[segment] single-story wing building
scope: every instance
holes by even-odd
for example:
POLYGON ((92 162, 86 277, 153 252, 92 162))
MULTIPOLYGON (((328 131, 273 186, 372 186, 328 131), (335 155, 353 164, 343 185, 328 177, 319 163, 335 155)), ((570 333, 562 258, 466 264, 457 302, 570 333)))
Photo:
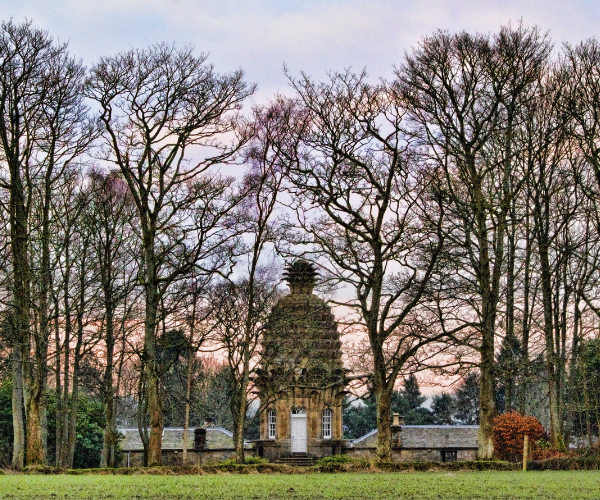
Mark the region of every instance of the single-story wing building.
MULTIPOLYGON (((188 458, 186 463, 193 464, 199 464, 209 462, 216 462, 235 457, 235 452, 233 440, 233 433, 221 427, 209 427, 207 428, 189 428, 187 439, 188 458)), ((122 428, 117 431, 125 436, 121 443, 122 454, 121 467, 142 467, 144 450, 138 428, 122 428)), ((183 428, 163 428, 162 453, 163 465, 183 465, 183 428)), ((252 455, 251 445, 246 442, 246 447, 252 455)))
MULTIPOLYGON (((475 425, 401 425, 400 440, 400 446, 392 446, 392 452, 393 460, 399 462, 437 461, 442 462, 473 460, 477 459, 478 443, 478 432, 479 426, 475 425)), ((353 456, 368 458, 376 458, 377 431, 375 430, 358 439, 347 442, 344 448, 343 452, 353 456)))

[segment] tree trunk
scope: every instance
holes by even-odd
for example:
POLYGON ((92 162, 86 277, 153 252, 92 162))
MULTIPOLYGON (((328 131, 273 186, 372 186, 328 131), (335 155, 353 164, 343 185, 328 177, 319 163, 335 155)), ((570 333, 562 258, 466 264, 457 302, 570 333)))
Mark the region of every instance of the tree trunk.
POLYGON ((379 461, 392 461, 391 444, 391 396, 384 379, 376 372, 373 382, 377 409, 376 413, 377 419, 377 446, 376 453, 379 461))
POLYGON ((68 434, 66 464, 64 465, 68 468, 73 468, 77 434, 77 421, 78 399, 79 385, 78 381, 79 369, 79 355, 77 347, 75 353, 75 359, 73 367, 73 372, 72 381, 73 385, 68 415, 68 434))
POLYGON ((50 254, 50 240, 51 236, 50 219, 50 208, 52 193, 52 182, 51 178, 53 170, 53 156, 52 154, 45 176, 44 195, 42 211, 42 227, 41 248, 42 254, 39 305, 39 329, 36 336, 36 383, 39 387, 39 402, 42 434, 42 442, 44 449, 43 456, 47 457, 47 414, 46 410, 47 402, 48 350, 50 339, 50 322, 49 315, 50 311, 49 298, 51 283, 50 254))
MULTIPOLYGON (((34 327, 33 338, 35 339, 34 346, 34 362, 29 371, 29 397, 26 403, 27 418, 26 422, 27 436, 27 450, 28 464, 45 464, 47 448, 45 441, 47 434, 44 424, 47 422, 45 402, 46 382, 47 343, 40 336, 39 330, 34 327)), ((34 316, 34 324, 37 326, 36 318, 34 316)))
POLYGON ((488 287, 488 283, 484 281, 482 297, 482 340, 480 354, 480 406, 478 440, 478 458, 487 460, 492 459, 494 451, 493 442, 493 420, 496 415, 496 408, 494 395, 495 349, 495 304, 488 287))
POLYGON ((55 418, 55 466, 60 467, 61 448, 63 439, 62 434, 63 427, 62 424, 62 414, 64 402, 63 399, 61 381, 61 355, 60 336, 59 313, 59 299, 57 294, 54 298, 55 318, 54 332, 55 338, 55 395, 56 399, 55 418))
POLYGON ((41 465, 45 463, 42 426, 42 408, 40 402, 40 388, 34 386, 27 408, 27 465, 41 465))
POLYGON ((478 458, 483 459, 492 459, 494 450, 493 445, 493 420, 496 415, 496 409, 493 386, 495 371, 495 325, 498 300, 498 291, 503 248, 502 244, 504 236, 500 222, 497 237, 499 248, 494 248, 496 259, 493 273, 491 272, 489 243, 484 197, 480 186, 476 184, 473 197, 475 201, 473 208, 477 224, 476 229, 480 252, 477 272, 481 299, 481 321, 480 376, 480 407, 478 441, 478 458))
POLYGON ((158 295, 157 290, 153 287, 147 287, 146 298, 145 332, 144 351, 146 357, 145 372, 146 394, 150 420, 150 433, 148 445, 148 466, 158 466, 162 465, 162 446, 163 418, 160 391, 159 369, 156 348, 156 324, 158 300, 158 295))
POLYGON ((544 234, 538 228, 539 242, 539 249, 541 276, 541 282, 544 316, 544 332, 546 356, 546 360, 548 375, 549 410, 550 416, 550 439, 553 448, 561 450, 564 448, 560 430, 560 420, 557 375, 557 361, 556 348, 554 340, 552 278, 549 259, 549 248, 544 234))
POLYGON ((160 390, 159 364, 156 345, 157 337, 157 319, 159 303, 159 285, 157 263, 155 252, 155 221, 149 213, 144 213, 142 217, 143 247, 145 282, 144 288, 145 296, 144 345, 145 378, 146 400, 148 406, 150 425, 150 434, 148 442, 148 466, 162 466, 162 435, 164 426, 160 390))
POLYGON ((247 409, 247 399, 246 386, 239 388, 238 401, 234 406, 235 410, 234 421, 234 441, 236 462, 239 464, 243 464, 245 460, 244 440, 245 420, 247 409))
POLYGON ((493 336, 488 332, 484 332, 484 338, 481 349, 480 378, 480 409, 479 420, 478 443, 478 457, 481 459, 492 459, 494 451, 493 444, 493 420, 496 414, 493 386, 494 372, 494 347, 493 336))
MULTIPOLYGON (((189 427, 190 407, 190 403, 192 380, 192 370, 194 358, 192 349, 190 347, 188 355, 187 377, 186 384, 186 390, 185 411, 183 435, 183 446, 182 459, 184 466, 187 462, 188 456, 188 433, 189 427)), ((193 342, 193 334, 191 340, 193 342)))
POLYGON ((104 377, 105 405, 105 426, 103 446, 100 467, 114 467, 114 458, 116 435, 116 430, 114 427, 114 390, 113 386, 114 352, 114 316, 112 304, 112 295, 110 290, 105 288, 104 294, 105 298, 106 318, 106 365, 104 377))
POLYGON ((148 457, 149 439, 146 421, 147 407, 147 402, 145 394, 146 393, 144 381, 145 373, 145 367, 143 366, 139 369, 141 370, 140 375, 138 378, 138 402, 136 416, 138 430, 143 447, 143 462, 144 466, 148 466, 148 457))
POLYGON ((57 467, 62 468, 67 467, 68 449, 69 423, 69 386, 71 361, 70 356, 71 352, 70 347, 72 332, 71 303, 70 298, 70 275, 71 271, 70 248, 70 234, 67 232, 64 244, 65 266, 63 285, 64 317, 64 328, 63 357, 64 361, 63 368, 63 392, 61 414, 61 421, 62 429, 61 433, 60 455, 57 459, 57 467))
POLYGON ((531 266, 532 245, 530 229, 530 222, 529 211, 527 211, 525 222, 525 233, 526 245, 524 269, 524 279, 523 312, 522 331, 520 369, 519 398, 519 412, 524 416, 527 410, 527 390, 529 375, 529 334, 530 312, 530 296, 531 274, 530 270, 531 266))
MULTIPOLYGON (((30 327, 30 281, 28 253, 28 221, 25 194, 21 176, 20 162, 13 160, 9 161, 10 177, 10 208, 11 250, 13 262, 13 281, 14 293, 13 297, 15 333, 21 356, 26 355, 22 360, 26 364, 21 364, 24 384, 28 383, 30 387, 24 388, 30 393, 25 395, 26 422, 27 432, 26 438, 27 442, 26 461, 28 465, 43 464, 45 460, 42 438, 40 398, 42 388, 35 384, 33 368, 29 365, 30 327)), ((17 425, 13 432, 20 432, 17 425)), ((14 435, 14 441, 18 441, 19 437, 14 435)))
MULTIPOLYGON (((77 340, 74 352, 74 357, 72 379, 73 384, 71 396, 68 420, 68 438, 66 466, 69 468, 73 468, 77 434, 78 393, 79 391, 79 372, 81 357, 81 351, 83 343, 83 305, 81 302, 80 308, 77 312, 77 321, 78 325, 77 340)), ((80 301, 83 302, 83 297, 84 293, 82 288, 80 301)))
POLYGON ((518 373, 517 369, 519 363, 518 354, 513 349, 517 345, 514 325, 515 311, 515 269, 516 247, 515 241, 516 237, 516 211, 513 204, 511 217, 512 221, 508 237, 507 273, 506 296, 506 333, 505 344, 509 349, 509 357, 507 369, 504 374, 505 402, 505 411, 510 411, 514 409, 515 384, 515 379, 518 373))
POLYGON ((12 402, 13 440, 13 452, 11 464, 13 468, 19 469, 23 468, 25 461, 25 423, 23 417, 23 404, 24 400, 23 385, 23 355, 24 357, 23 347, 18 339, 13 343, 12 356, 12 371, 13 379, 12 402))

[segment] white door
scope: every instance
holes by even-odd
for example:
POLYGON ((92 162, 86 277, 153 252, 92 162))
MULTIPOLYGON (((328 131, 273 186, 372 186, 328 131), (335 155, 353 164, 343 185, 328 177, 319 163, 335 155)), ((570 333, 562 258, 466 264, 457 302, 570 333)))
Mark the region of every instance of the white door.
POLYGON ((292 411, 291 420, 291 453, 307 453, 307 415, 305 410, 298 409, 292 411))

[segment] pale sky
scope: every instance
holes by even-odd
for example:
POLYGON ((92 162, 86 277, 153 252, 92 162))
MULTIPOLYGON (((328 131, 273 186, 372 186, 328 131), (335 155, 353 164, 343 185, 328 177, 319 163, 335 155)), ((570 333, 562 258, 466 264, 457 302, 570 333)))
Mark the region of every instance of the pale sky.
MULTIPOLYGON (((549 31, 557 50, 563 42, 577 43, 586 38, 600 35, 600 0, 487 0, 444 1, 440 0, 405 1, 399 0, 84 0, 0 0, 0 19, 20 22, 28 18, 60 40, 69 42, 71 52, 90 66, 102 55, 110 55, 132 48, 142 48, 156 42, 174 42, 179 45, 193 44, 198 52, 210 53, 209 59, 219 73, 244 68, 248 81, 258 83, 259 87, 254 102, 266 102, 275 92, 290 93, 283 69, 284 62, 293 76, 303 70, 317 79, 325 78, 327 72, 352 67, 359 71, 365 67, 373 79, 393 77, 393 65, 401 64, 405 51, 416 45, 421 37, 439 29, 452 31, 495 32, 502 25, 522 20, 526 26, 538 25, 544 31, 549 31)), ((423 393, 429 395, 441 389, 422 386, 423 393)))
POLYGON ((71 52, 90 65, 101 55, 110 55, 133 47, 138 48, 162 41, 194 45, 198 52, 208 52, 217 72, 244 68, 248 80, 260 84, 255 100, 264 101, 276 91, 288 93, 287 82, 282 70, 284 62, 295 76, 301 69, 320 80, 328 70, 341 70, 349 66, 358 70, 366 67, 371 78, 392 78, 392 65, 401 63, 405 51, 416 45, 422 36, 438 29, 494 32, 502 25, 522 19, 527 26, 536 24, 551 35, 558 49, 563 41, 575 42, 600 34, 600 2, 592 0, 520 0, 494 1, 466 0, 462 1, 424 0, 417 2, 394 0, 126 0, 0 0, 0 18, 21 21, 28 17, 62 41, 69 41, 71 52))

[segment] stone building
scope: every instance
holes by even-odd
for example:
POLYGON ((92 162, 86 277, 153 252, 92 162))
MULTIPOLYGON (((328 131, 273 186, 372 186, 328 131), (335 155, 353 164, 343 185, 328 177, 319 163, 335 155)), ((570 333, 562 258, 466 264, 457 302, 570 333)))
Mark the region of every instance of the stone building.
MULTIPOLYGON (((475 425, 403 425, 399 426, 400 435, 398 442, 392 446, 392 459, 397 462, 415 462, 430 461, 443 462, 473 460, 477 459, 478 443, 478 432, 479 426, 475 425)), ((375 430, 360 438, 346 443, 344 453, 354 456, 373 459, 376 457, 377 431, 375 430)))
MULTIPOLYGON (((235 457, 235 451, 233 441, 233 433, 221 427, 209 427, 207 428, 188 428, 187 447, 188 453, 187 464, 198 464, 210 462, 217 462, 235 457)), ((138 428, 124 428, 118 430, 124 437, 121 443, 122 455, 120 467, 142 467, 143 463, 144 448, 138 428)), ((162 452, 163 465, 175 466, 183 464, 183 428, 167 428, 163 429, 162 452)), ((252 455, 251 445, 246 443, 248 450, 252 455)))
POLYGON ((313 265, 303 260, 298 260, 287 267, 285 277, 291 292, 282 298, 272 310, 263 341, 263 361, 255 381, 263 411, 260 424, 260 439, 255 444, 258 455, 272 460, 295 456, 320 457, 342 453, 342 400, 345 393, 346 373, 342 365, 340 335, 330 307, 312 292, 318 275, 313 265))
MULTIPOLYGON (((262 345, 263 357, 254 381, 263 410, 260 419, 260 439, 248 445, 247 455, 255 454, 273 461, 308 460, 341 453, 368 458, 376 458, 376 430, 354 441, 342 439, 342 401, 346 393, 347 373, 343 366, 339 331, 330 307, 313 292, 318 273, 309 262, 298 260, 286 268, 285 278, 291 291, 274 306, 267 322, 262 345)), ((392 456, 394 461, 450 461, 476 459, 478 426, 417 426, 403 425, 396 413, 392 425, 392 456)), ((231 432, 220 428, 190 429, 188 440, 188 463, 200 464, 232 458, 235 454, 231 432)), ((163 464, 168 465, 182 464, 183 429, 165 429, 163 436, 163 464)), ((143 447, 137 429, 122 429, 125 437, 122 447, 124 453, 122 466, 140 466, 143 461, 143 447)))

